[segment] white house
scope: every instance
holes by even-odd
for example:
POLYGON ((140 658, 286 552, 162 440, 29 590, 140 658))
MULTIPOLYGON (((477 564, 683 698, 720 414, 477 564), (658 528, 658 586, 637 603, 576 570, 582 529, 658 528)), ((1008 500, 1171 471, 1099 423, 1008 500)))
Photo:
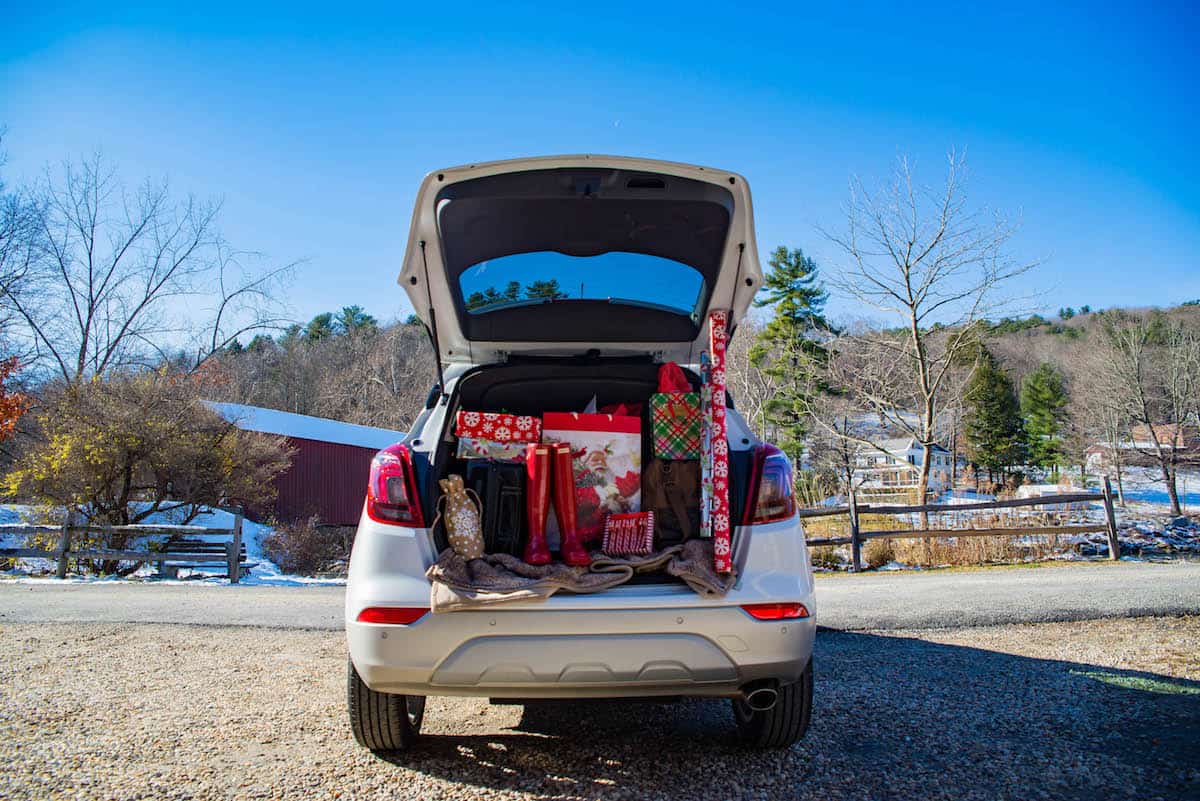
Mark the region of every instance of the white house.
MULTIPOLYGON (((862 447, 855 457, 855 481, 861 492, 870 495, 900 494, 917 488, 924 455, 924 448, 914 438, 895 438, 876 442, 878 447, 862 447)), ((934 444, 931 453, 929 488, 931 492, 940 493, 950 488, 952 469, 952 454, 940 445, 934 444)))

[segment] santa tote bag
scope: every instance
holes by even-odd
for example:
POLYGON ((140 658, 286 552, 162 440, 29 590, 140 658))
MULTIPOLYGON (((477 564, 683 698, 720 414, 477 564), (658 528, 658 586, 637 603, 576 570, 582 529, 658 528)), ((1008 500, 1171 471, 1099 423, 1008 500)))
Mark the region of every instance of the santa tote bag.
POLYGON ((571 448, 577 511, 577 529, 584 540, 595 540, 603 535, 605 514, 622 514, 640 511, 641 487, 641 417, 600 414, 547 412, 543 416, 542 441, 546 443, 566 442, 571 448))

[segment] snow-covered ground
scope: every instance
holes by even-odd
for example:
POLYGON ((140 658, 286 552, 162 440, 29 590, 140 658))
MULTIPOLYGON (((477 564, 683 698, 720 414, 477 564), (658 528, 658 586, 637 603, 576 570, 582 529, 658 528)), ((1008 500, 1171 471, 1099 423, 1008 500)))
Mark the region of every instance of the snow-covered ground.
MULTIPOLYGON (((333 585, 346 583, 343 578, 314 578, 283 573, 267 556, 262 542, 273 530, 268 526, 244 520, 242 528, 247 560, 252 565, 249 574, 241 578, 241 584, 266 586, 333 585)), ((160 583, 195 583, 228 584, 226 565, 216 562, 192 569, 181 570, 178 579, 155 579, 156 565, 144 562, 138 571, 124 578, 113 576, 108 577, 74 576, 64 580, 70 582, 111 582, 133 580, 153 580, 160 583)), ((7 578, 24 582, 58 582, 53 576, 55 565, 53 561, 42 559, 20 559, 14 569, 0 574, 7 578)), ((202 513, 188 524, 206 528, 232 528, 233 513, 212 509, 202 513)), ((29 507, 9 504, 0 506, 0 524, 18 524, 32 520, 36 512, 29 507)), ((0 547, 26 547, 23 535, 0 534, 0 547)), ((147 524, 169 524, 181 522, 169 513, 153 515, 141 522, 147 524)), ((191 539, 226 542, 228 537, 217 535, 189 535, 191 539)), ((145 540, 135 540, 130 547, 135 550, 145 545, 145 540)))
MULTIPOLYGON (((1122 471, 1122 484, 1127 507, 1131 512, 1162 513, 1169 505, 1169 496, 1157 468, 1139 467, 1129 467, 1122 471)), ((1192 470, 1179 470, 1177 482, 1177 490, 1184 513, 1200 513, 1200 471, 1192 470)), ((1112 477, 1114 492, 1117 492, 1116 479, 1112 477)))

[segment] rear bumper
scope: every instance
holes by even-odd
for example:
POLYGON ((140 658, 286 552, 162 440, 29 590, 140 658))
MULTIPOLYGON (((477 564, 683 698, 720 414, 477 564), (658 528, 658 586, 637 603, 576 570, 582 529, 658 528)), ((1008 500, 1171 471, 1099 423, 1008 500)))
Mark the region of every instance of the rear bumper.
POLYGON ((543 698, 685 695, 734 696, 746 682, 772 678, 788 684, 799 679, 811 655, 815 629, 813 618, 772 621, 756 621, 737 606, 705 606, 695 607, 628 609, 509 610, 504 609, 428 614, 410 627, 348 622, 347 635, 351 657, 360 676, 374 690, 400 694, 543 698))

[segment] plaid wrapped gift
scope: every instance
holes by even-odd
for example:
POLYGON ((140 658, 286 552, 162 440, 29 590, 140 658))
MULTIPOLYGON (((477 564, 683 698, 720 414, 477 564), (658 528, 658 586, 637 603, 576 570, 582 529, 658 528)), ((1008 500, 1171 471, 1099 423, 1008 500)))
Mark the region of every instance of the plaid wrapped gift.
POLYGON ((673 460, 698 459, 701 454, 702 422, 699 393, 691 392, 691 386, 681 368, 674 361, 661 365, 658 374, 658 393, 650 397, 650 412, 654 453, 657 458, 673 460))
POLYGON ((674 460, 696 459, 700 458, 702 424, 699 393, 689 392, 667 392, 651 395, 650 406, 654 453, 657 458, 674 460))
POLYGON ((654 516, 652 511, 636 513, 606 515, 602 547, 603 552, 610 556, 633 555, 643 555, 651 553, 653 549, 654 527, 654 516))

